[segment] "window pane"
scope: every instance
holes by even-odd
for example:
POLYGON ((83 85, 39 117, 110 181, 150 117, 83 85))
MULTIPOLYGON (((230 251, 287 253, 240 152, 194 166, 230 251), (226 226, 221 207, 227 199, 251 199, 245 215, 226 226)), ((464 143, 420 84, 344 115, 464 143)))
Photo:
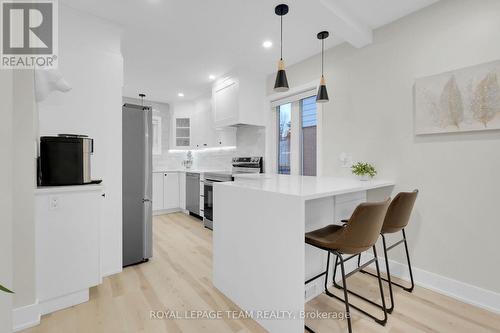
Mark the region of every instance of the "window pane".
POLYGON ((317 139, 316 135, 317 131, 317 119, 316 96, 312 96, 301 100, 302 134, 302 174, 308 176, 316 176, 317 147, 316 143, 317 139))
POLYGON ((278 109, 279 139, 278 140, 278 173, 283 174, 290 174, 290 156, 291 134, 291 103, 290 103, 279 106, 278 109))

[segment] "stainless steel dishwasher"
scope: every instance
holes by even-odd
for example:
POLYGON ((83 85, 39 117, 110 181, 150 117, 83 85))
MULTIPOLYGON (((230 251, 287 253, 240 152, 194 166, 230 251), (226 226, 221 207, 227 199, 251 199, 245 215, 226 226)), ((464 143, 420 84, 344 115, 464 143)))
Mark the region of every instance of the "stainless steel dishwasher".
POLYGON ((200 174, 196 173, 186 172, 186 210, 193 214, 200 215, 200 174))

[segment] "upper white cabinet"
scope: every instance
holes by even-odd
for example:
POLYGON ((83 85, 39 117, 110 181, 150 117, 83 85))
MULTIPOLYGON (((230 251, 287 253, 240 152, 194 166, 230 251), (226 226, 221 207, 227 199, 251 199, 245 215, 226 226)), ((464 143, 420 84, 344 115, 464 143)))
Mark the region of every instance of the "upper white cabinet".
POLYGON ((192 103, 187 102, 183 103, 174 104, 172 109, 170 131, 170 149, 192 149, 193 117, 193 112, 192 103))
POLYGON ((191 134, 191 118, 186 116, 181 117, 175 117, 175 147, 190 147, 192 143, 191 142, 192 135, 191 134))
POLYGON ((216 137, 215 130, 214 122, 212 113, 211 102, 210 98, 203 98, 194 102, 193 108, 194 107, 192 119, 193 127, 193 133, 192 137, 193 143, 193 148, 198 149, 202 148, 206 148, 215 146, 216 137))
POLYGON ((217 128, 215 124, 215 117, 213 107, 212 98, 208 96, 191 102, 178 103, 173 106, 172 121, 171 149, 201 149, 205 148, 235 146, 236 144, 236 127, 227 127, 217 128))
POLYGON ((214 115, 214 121, 217 128, 242 124, 249 125, 264 126, 265 122, 265 77, 246 71, 238 71, 229 75, 215 83, 212 90, 212 99, 214 115))
POLYGON ((216 126, 226 126, 237 123, 238 114, 239 84, 237 79, 229 78, 228 79, 215 86, 213 90, 214 119, 216 126))

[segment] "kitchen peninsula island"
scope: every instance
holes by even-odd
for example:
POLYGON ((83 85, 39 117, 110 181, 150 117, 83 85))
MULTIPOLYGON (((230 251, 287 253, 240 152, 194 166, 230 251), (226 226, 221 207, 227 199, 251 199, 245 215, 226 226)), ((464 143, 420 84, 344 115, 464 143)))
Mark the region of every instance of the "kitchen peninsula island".
POLYGON ((378 196, 386 197, 391 195, 394 182, 378 180, 363 181, 347 178, 297 176, 270 174, 236 176, 234 182, 218 183, 214 184, 213 275, 214 285, 243 310, 252 314, 254 319, 268 331, 278 333, 287 332, 291 333, 304 331, 304 321, 303 316, 306 299, 311 299, 322 292, 323 278, 316 280, 313 286, 308 286, 307 293, 303 282, 323 271, 326 266, 326 252, 305 245, 304 233, 350 217, 356 205, 367 200, 368 193, 376 190, 378 196))

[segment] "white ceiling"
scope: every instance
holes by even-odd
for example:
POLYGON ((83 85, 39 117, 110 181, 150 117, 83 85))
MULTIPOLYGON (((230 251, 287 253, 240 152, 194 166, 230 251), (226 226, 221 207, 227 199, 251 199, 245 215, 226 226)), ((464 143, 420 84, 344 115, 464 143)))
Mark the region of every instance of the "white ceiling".
MULTIPOLYGON (((125 63, 125 96, 136 97, 139 92, 145 92, 150 100, 169 102, 179 101, 178 92, 183 92, 186 99, 196 98, 210 89, 209 73, 220 76, 237 67, 243 66, 264 74, 272 73, 275 69, 279 55, 279 19, 274 13, 274 7, 282 1, 258 0, 60 0, 65 4, 116 23, 123 28, 122 51, 125 63), (261 44, 265 40, 271 40, 275 44, 269 49, 264 49, 261 44)), ((295 63, 320 52, 320 44, 315 34, 322 30, 329 30, 332 36, 326 42, 327 49, 345 41, 359 47, 368 44, 371 39, 371 30, 386 24, 433 3, 438 0, 286 0, 291 10, 284 18, 284 58, 287 64, 295 63)))

